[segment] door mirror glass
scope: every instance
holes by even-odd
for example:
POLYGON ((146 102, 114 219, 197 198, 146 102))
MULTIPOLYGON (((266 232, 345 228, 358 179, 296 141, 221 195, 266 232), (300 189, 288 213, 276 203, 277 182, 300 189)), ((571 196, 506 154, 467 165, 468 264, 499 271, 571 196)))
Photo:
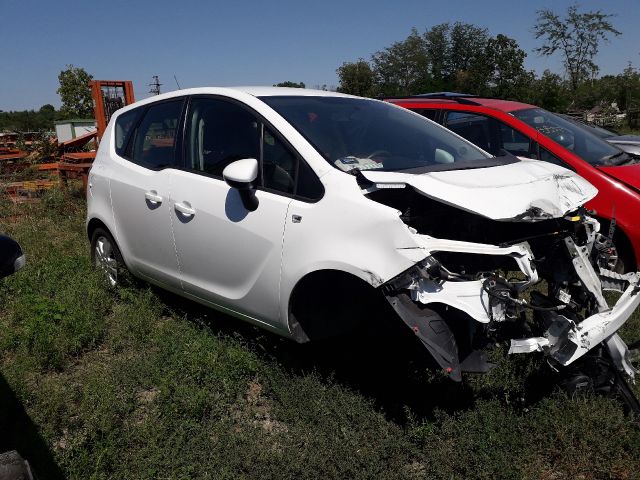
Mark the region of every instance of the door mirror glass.
POLYGON ((255 194, 255 183, 258 173, 258 161, 253 158, 247 158, 245 159, 237 160, 225 167, 223 171, 223 177, 225 181, 229 186, 238 190, 244 206, 247 210, 252 211, 256 210, 258 205, 258 199, 255 194))

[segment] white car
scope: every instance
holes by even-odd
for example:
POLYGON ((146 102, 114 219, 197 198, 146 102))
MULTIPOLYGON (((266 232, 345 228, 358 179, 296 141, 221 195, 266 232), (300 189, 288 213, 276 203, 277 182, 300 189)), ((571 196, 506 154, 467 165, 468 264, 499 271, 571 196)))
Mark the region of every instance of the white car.
POLYGON ((463 371, 486 372, 490 367, 482 350, 488 343, 510 336, 512 353, 544 352, 556 366, 570 365, 593 349, 608 353, 616 370, 634 376, 626 346, 616 333, 640 303, 640 273, 617 274, 598 267, 598 247, 608 240, 581 206, 596 195, 596 189, 575 173, 552 164, 509 156, 493 157, 453 133, 415 113, 387 103, 330 92, 301 89, 250 87, 186 89, 150 98, 116 111, 105 132, 89 177, 87 228, 93 260, 105 271, 110 282, 116 284, 124 267, 136 277, 301 342, 334 335, 379 315, 395 316, 413 330, 436 361, 456 381, 463 371), (602 294, 607 288, 623 292, 616 305, 609 305, 602 294))

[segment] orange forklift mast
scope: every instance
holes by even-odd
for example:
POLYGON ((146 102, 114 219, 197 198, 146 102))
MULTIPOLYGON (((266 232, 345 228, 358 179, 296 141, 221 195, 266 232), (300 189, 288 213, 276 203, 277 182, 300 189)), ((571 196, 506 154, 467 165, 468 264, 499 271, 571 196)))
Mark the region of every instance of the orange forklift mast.
POLYGON ((94 111, 97 127, 97 139, 100 140, 113 113, 120 108, 135 102, 133 87, 132 81, 116 81, 94 80, 90 82, 94 106, 94 111))

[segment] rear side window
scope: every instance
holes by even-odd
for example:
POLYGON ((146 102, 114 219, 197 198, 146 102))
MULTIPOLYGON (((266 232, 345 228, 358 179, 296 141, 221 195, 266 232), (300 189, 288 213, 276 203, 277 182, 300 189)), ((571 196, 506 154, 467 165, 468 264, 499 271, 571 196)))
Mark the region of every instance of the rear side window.
POLYGON ((147 168, 156 169, 176 166, 175 149, 175 144, 183 100, 155 104, 148 108, 136 131, 133 146, 131 159, 136 163, 147 168))
POLYGON ((115 125, 115 149, 117 154, 121 156, 125 156, 126 142, 140 112, 140 109, 134 109, 118 116, 115 125))

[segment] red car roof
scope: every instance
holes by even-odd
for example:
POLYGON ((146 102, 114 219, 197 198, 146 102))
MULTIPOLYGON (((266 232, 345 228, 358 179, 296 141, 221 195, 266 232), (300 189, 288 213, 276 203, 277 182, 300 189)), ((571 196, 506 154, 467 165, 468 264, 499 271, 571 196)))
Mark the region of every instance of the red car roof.
MULTIPOLYGON (((521 102, 497 99, 477 97, 462 97, 463 101, 465 99, 485 107, 491 108, 505 112, 509 112, 537 107, 521 102)), ((454 100, 443 98, 421 98, 417 96, 416 97, 398 98, 389 98, 385 100, 397 104, 425 105, 446 104, 459 105, 463 104, 454 100)))

